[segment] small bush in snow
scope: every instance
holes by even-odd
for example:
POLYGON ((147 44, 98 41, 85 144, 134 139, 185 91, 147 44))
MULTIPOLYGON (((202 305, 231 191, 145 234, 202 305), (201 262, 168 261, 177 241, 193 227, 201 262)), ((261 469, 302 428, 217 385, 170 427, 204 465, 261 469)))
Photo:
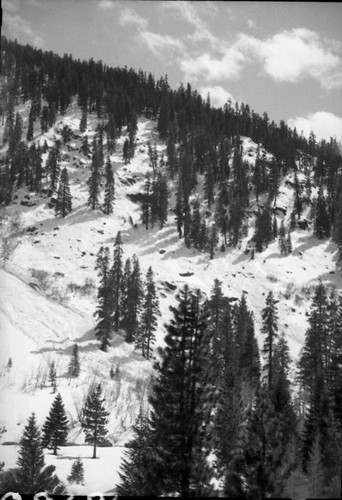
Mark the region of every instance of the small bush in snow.
POLYGON ((67 479, 69 483, 84 484, 84 468, 83 463, 80 457, 78 457, 73 463, 72 465, 71 472, 67 479))
POLYGON ((284 298, 288 300, 293 296, 295 290, 295 286, 293 282, 289 282, 286 286, 285 290, 283 293, 284 298))
POLYGON ((48 272, 44 270, 42 270, 30 268, 29 271, 31 272, 31 276, 37 280, 40 286, 43 291, 46 291, 50 285, 50 276, 48 272))

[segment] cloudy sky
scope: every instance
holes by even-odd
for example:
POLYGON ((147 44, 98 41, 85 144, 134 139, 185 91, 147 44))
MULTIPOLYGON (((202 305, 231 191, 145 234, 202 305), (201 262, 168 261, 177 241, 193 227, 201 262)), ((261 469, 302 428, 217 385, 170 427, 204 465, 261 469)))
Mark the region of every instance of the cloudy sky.
POLYGON ((69 53, 76 58, 101 60, 109 66, 126 66, 152 73, 157 79, 167 74, 172 89, 188 83, 205 97, 210 91, 212 105, 221 106, 229 99, 247 104, 259 114, 265 112, 276 122, 282 119, 308 136, 311 128, 319 139, 335 136, 342 141, 342 4, 335 2, 284 2, 176 1, 156 0, 152 1, 88 0, 3 0, 3 34, 10 38, 61 54, 69 53))

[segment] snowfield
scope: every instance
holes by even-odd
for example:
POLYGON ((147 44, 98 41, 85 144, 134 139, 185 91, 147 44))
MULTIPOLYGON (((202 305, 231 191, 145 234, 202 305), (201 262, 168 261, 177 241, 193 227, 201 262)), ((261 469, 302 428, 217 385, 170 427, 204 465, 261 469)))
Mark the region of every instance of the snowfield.
MULTIPOLYGON (((5 461, 5 470, 15 466, 19 439, 30 415, 34 410, 39 426, 43 424, 55 397, 48 381, 49 364, 54 360, 57 372, 57 391, 61 393, 71 427, 67 445, 59 450, 57 458, 46 451, 46 463, 56 465, 56 472, 71 494, 84 494, 96 491, 114 494, 124 445, 132 436, 132 426, 141 405, 146 405, 153 369, 151 362, 147 361, 117 334, 113 338, 107 354, 99 350, 94 335, 97 286, 99 281, 95 267, 96 255, 101 245, 108 246, 112 254, 114 241, 118 230, 122 234, 124 259, 136 254, 139 260, 144 280, 148 267, 152 266, 160 300, 160 315, 156 346, 163 346, 164 326, 172 316, 168 306, 176 304, 175 291, 170 290, 168 283, 181 287, 186 283, 209 296, 215 277, 222 281, 224 294, 240 299, 242 292, 246 293, 248 307, 254 312, 257 338, 262 345, 261 314, 267 294, 271 289, 278 300, 279 330, 285 332, 293 360, 297 360, 308 324, 307 315, 313 291, 319 280, 340 292, 342 285, 337 246, 329 240, 319 240, 312 236, 312 229, 291 232, 293 252, 288 256, 281 256, 275 240, 263 253, 255 253, 255 260, 246 251, 254 232, 254 215, 257 205, 252 195, 248 233, 236 248, 229 247, 222 253, 218 248, 212 261, 207 253, 185 248, 183 240, 179 239, 173 212, 174 196, 170 197, 168 220, 163 229, 144 229, 140 219, 141 208, 129 196, 142 192, 146 172, 151 171, 146 143, 156 144, 159 155, 166 154, 166 144, 158 139, 155 122, 142 117, 139 121, 135 157, 125 166, 122 157, 122 147, 126 130, 118 140, 116 152, 110 156, 115 176, 116 197, 113 214, 108 216, 87 207, 90 160, 79 154, 80 138, 61 148, 70 158, 61 163, 68 168, 73 206, 72 212, 65 218, 55 217, 54 210, 48 207, 49 198, 29 193, 33 206, 20 205, 28 191, 20 190, 14 204, 1 210, 0 215, 5 218, 1 229, 3 236, 9 233, 8 217, 16 217, 21 225, 11 239, 18 243, 4 269, 0 269, 0 429, 4 429, 0 442, 0 461, 5 461), (78 417, 90 384, 101 382, 107 408, 110 413, 108 440, 113 445, 98 449, 98 460, 91 459, 91 448, 85 443, 78 417), (72 461, 79 456, 83 457, 85 471, 85 486, 69 485, 66 478, 70 472, 72 461), (81 371, 79 378, 71 379, 66 375, 74 343, 79 345, 81 371), (114 380, 109 377, 110 368, 118 369, 118 375, 114 380), (10 357, 13 367, 7 366, 10 357)), ((74 102, 64 117, 59 116, 54 129, 41 136, 37 120, 34 140, 52 145, 62 125, 66 124, 79 135, 80 110, 74 102)), ((293 205, 293 189, 285 181, 294 179, 291 172, 282 182, 276 203, 278 228, 282 219, 288 224, 293 205)), ((253 169, 257 147, 250 138, 243 138, 245 157, 253 169)), ((88 137, 90 143, 99 119, 88 115, 88 137)), ((24 135, 30 103, 20 107, 24 120, 24 135)), ((310 219, 309 207, 305 206, 304 218, 310 219)), ((170 181, 169 190, 174 194, 174 185, 170 181)), ((262 206, 264 198, 260 197, 258 205, 262 206)))

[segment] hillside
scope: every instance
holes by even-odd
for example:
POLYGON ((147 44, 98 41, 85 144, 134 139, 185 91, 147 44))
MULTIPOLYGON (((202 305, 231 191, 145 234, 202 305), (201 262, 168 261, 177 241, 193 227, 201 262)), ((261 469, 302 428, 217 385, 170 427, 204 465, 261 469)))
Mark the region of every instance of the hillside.
MULTIPOLYGON (((114 213, 109 216, 87 207, 87 182, 91 160, 80 154, 81 135, 78 128, 83 113, 74 100, 64 116, 59 115, 55 125, 42 135, 37 122, 34 134, 35 143, 52 145, 61 136, 60 132, 66 124, 77 137, 62 147, 62 165, 68 168, 73 204, 73 211, 66 218, 56 217, 46 194, 37 194, 22 188, 17 192, 14 202, 1 210, 3 235, 10 234, 10 240, 18 243, 0 273, 1 292, 0 428, 5 428, 0 445, 0 458, 5 461, 5 469, 15 466, 17 444, 26 421, 32 411, 36 413, 39 425, 43 424, 54 397, 48 382, 49 365, 54 361, 57 369, 57 387, 63 398, 71 426, 66 447, 62 447, 57 458, 46 452, 47 463, 53 463, 60 478, 65 481, 73 458, 91 456, 91 449, 85 443, 77 416, 90 384, 101 381, 110 415, 108 439, 113 446, 100 449, 98 461, 85 460, 86 482, 84 487, 68 486, 69 493, 96 491, 113 493, 123 445, 129 440, 133 423, 141 405, 146 405, 153 365, 123 341, 123 335, 115 334, 107 353, 99 350, 94 335, 96 298, 99 279, 95 267, 96 255, 101 245, 109 247, 111 252, 117 231, 122 231, 124 257, 138 256, 144 277, 149 266, 153 268, 160 304, 156 346, 162 346, 165 332, 164 324, 172 317, 168 307, 175 304, 175 294, 185 283, 209 296, 215 279, 222 281, 222 290, 230 297, 238 299, 245 293, 248 306, 254 314, 258 342, 262 345, 261 314, 267 294, 271 289, 278 300, 279 330, 285 332, 293 361, 297 360, 308 324, 309 304, 319 279, 329 288, 342 289, 337 247, 330 239, 318 240, 312 233, 312 229, 295 229, 291 234, 293 251, 289 256, 280 255, 277 241, 272 242, 252 260, 248 249, 254 232, 256 207, 266 203, 266 196, 260 196, 258 204, 252 194, 250 202, 248 232, 236 247, 228 247, 222 252, 217 250, 212 260, 207 252, 186 248, 183 240, 179 238, 173 212, 176 188, 173 180, 169 183, 170 201, 168 218, 163 228, 145 229, 141 222, 141 205, 131 200, 144 190, 145 174, 151 170, 148 154, 148 142, 157 145, 158 154, 166 154, 166 143, 158 138, 156 122, 143 116, 138 119, 135 155, 126 166, 121 155, 126 132, 124 128, 111 159, 115 177, 115 196, 114 213), (81 373, 78 379, 68 379, 67 369, 73 344, 78 343, 81 361, 81 373), (119 375, 114 381, 109 378, 110 367, 119 367, 119 375), (16 233, 10 233, 10 219, 17 221, 16 233), (10 357, 13 364, 10 369, 7 364, 10 357)), ((294 201, 292 170, 281 181, 274 212, 279 226, 282 219, 288 226, 294 201)), ((242 137, 243 155, 253 171, 258 147, 249 137, 242 137)), ((100 120, 94 115, 89 115, 87 133, 90 141, 100 120)), ((30 102, 17 108, 23 118, 24 132, 27 127, 30 102)), ((199 176, 198 187, 193 196, 203 201, 203 179, 199 176)), ((310 218, 310 207, 306 207, 302 218, 310 218)), ((208 221, 213 216, 209 210, 208 221)))

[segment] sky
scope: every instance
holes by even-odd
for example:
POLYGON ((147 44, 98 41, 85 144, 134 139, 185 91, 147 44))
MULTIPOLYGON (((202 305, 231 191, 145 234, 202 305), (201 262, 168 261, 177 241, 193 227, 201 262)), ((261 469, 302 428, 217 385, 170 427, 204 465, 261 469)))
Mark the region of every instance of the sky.
POLYGON ((206 98, 209 92, 212 106, 221 106, 229 100, 247 104, 258 114, 267 113, 270 119, 278 123, 282 120, 307 136, 313 131, 318 139, 335 137, 342 142, 342 4, 338 2, 264 2, 145 0, 3 0, 3 20, 2 33, 8 37, 61 55, 70 54, 75 58, 100 60, 109 66, 131 68, 153 74, 156 79, 167 75, 170 86, 175 89, 188 83, 206 98))

